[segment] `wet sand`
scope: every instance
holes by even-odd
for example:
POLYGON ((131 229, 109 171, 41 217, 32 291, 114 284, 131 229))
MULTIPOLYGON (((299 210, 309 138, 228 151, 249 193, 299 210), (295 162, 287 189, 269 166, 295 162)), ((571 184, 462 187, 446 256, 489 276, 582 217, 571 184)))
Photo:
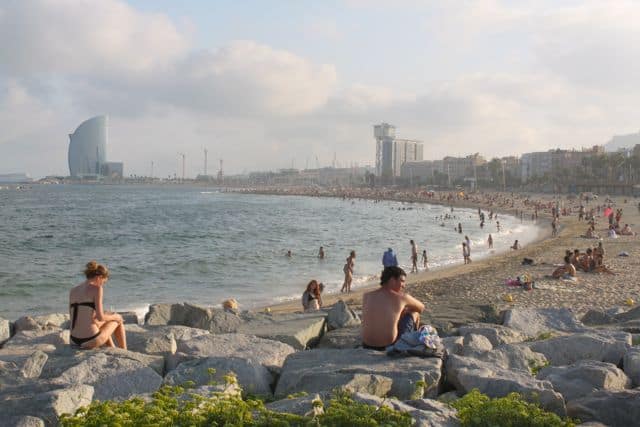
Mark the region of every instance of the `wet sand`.
MULTIPOLYGON (((461 265, 409 275, 407 291, 425 303, 427 309, 422 319, 443 325, 456 325, 478 320, 495 321, 500 311, 512 307, 570 307, 579 315, 591 308, 607 308, 623 305, 627 299, 640 300, 640 248, 638 236, 621 236, 617 239, 602 238, 606 253, 604 263, 614 271, 615 275, 578 272, 578 282, 574 283, 545 277, 561 264, 566 249, 578 248, 583 252, 589 247, 597 246, 598 240, 582 238, 588 227, 586 221, 578 221, 577 208, 581 202, 563 197, 565 207, 573 207, 573 213, 560 219, 561 229, 557 237, 551 237, 550 210, 539 211, 539 221, 545 234, 541 239, 519 250, 496 255, 465 265, 461 265), (506 286, 505 279, 526 273, 533 276, 536 288, 530 291, 506 286), (521 265, 524 257, 534 259, 535 265, 521 265), (622 251, 629 253, 629 257, 618 257, 622 251), (506 301, 508 294, 513 301, 506 301)), ((640 218, 637 199, 629 199, 626 204, 623 197, 615 197, 612 204, 613 208, 623 208, 622 224, 628 223, 634 231, 640 231, 640 218)), ((349 294, 323 294, 324 305, 329 306, 341 298, 355 309, 360 308, 363 293, 378 284, 359 288, 349 294)), ((451 203, 455 206, 476 207, 513 214, 515 209, 524 210, 524 218, 530 218, 533 210, 522 205, 522 200, 514 200, 514 205, 507 207, 490 206, 462 200, 451 203)), ((272 312, 289 312, 300 311, 300 302, 296 300, 269 307, 272 312)), ((596 233, 605 237, 608 221, 601 214, 597 216, 596 233)), ((605 204, 604 198, 586 204, 587 209, 605 204)), ((542 195, 533 197, 539 200, 552 201, 552 196, 542 195)))

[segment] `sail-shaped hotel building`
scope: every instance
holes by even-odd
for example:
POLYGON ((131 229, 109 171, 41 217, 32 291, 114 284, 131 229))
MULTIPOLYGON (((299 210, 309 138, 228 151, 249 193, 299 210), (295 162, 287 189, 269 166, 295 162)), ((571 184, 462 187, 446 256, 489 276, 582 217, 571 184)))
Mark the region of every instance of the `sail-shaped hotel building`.
POLYGON ((91 118, 81 123, 73 133, 69 135, 70 140, 69 145, 68 156, 70 175, 77 178, 97 178, 103 176, 109 176, 118 175, 122 178, 122 163, 107 162, 106 151, 108 136, 108 117, 104 115, 91 118))

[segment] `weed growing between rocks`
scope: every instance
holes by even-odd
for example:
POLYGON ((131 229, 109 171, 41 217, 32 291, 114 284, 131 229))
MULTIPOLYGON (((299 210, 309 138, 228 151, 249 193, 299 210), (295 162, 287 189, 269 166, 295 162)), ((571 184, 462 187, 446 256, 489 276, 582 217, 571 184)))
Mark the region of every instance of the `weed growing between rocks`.
POLYGON ((536 361, 537 360, 531 359, 528 362, 529 368, 531 372, 532 376, 536 376, 540 370, 546 367, 550 366, 550 363, 547 361, 541 364, 536 361))
MULTIPOLYGON (((64 427, 95 426, 204 426, 282 427, 293 426, 339 426, 370 427, 382 425, 388 426, 409 427, 413 422, 410 415, 383 406, 379 407, 357 402, 347 392, 336 392, 326 405, 320 400, 313 401, 311 410, 303 416, 294 414, 274 412, 266 408, 262 400, 251 398, 242 398, 239 392, 212 392, 207 396, 191 393, 189 388, 178 386, 164 386, 147 401, 141 398, 134 398, 124 401, 94 401, 87 407, 79 409, 74 415, 63 415, 60 419, 60 425, 64 427)), ((233 381, 225 378, 230 389, 238 391, 233 381)))
POLYGON ((505 397, 492 399, 475 389, 450 404, 458 410, 458 416, 463 427, 573 427, 577 424, 577 420, 564 419, 553 413, 545 411, 535 404, 526 401, 517 393, 511 393, 505 397))

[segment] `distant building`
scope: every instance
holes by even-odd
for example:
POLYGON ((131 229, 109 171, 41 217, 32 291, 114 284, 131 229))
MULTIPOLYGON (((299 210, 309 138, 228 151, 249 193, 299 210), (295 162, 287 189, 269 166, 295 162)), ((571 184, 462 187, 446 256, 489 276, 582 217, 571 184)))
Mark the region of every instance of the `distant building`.
POLYGON ((416 183, 423 182, 432 182, 437 173, 446 175, 448 183, 467 178, 475 180, 477 168, 487 163, 485 158, 476 152, 475 154, 464 157, 454 157, 448 156, 440 160, 406 162, 402 167, 401 176, 410 180, 416 183))
POLYGON ((391 178, 401 176, 402 165, 408 162, 419 161, 423 159, 423 144, 421 141, 404 139, 396 139, 395 126, 385 123, 378 125, 374 125, 374 136, 376 140, 376 175, 387 178, 391 178))
POLYGON ((615 152, 621 149, 632 149, 636 144, 640 144, 640 130, 638 133, 622 135, 617 135, 613 136, 611 140, 606 143, 604 147, 608 152, 615 152))
POLYGON ((540 177, 557 173, 562 170, 571 170, 582 166, 583 159, 605 153, 603 146, 594 146, 590 148, 584 148, 580 150, 564 150, 558 149, 542 152, 524 153, 521 158, 520 166, 521 170, 521 177, 523 184, 533 178, 540 177))
POLYGON ((68 157, 70 176, 78 178, 91 178, 123 176, 123 163, 108 162, 106 152, 108 140, 108 116, 97 116, 82 122, 73 133, 69 135, 70 140, 69 144, 68 157))

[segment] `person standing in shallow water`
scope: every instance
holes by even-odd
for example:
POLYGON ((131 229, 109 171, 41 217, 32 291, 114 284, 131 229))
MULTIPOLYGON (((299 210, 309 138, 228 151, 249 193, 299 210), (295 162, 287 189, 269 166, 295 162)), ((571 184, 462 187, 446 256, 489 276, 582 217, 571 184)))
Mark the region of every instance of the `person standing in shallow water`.
POLYGON ((410 240, 411 248, 411 258, 412 266, 411 273, 417 273, 418 271, 417 263, 418 261, 418 251, 417 244, 413 241, 415 240, 410 240))
POLYGON ((347 257, 346 262, 343 268, 343 271, 345 275, 344 282, 340 292, 350 293, 351 283, 352 285, 354 266, 355 264, 356 252, 352 250, 350 253, 349 257, 347 257))
POLYGON ((127 350, 126 336, 123 319, 120 314, 103 311, 103 287, 109 279, 109 269, 95 261, 91 261, 87 264, 84 272, 86 277, 86 281, 71 289, 69 296, 69 308, 71 325, 70 330, 70 339, 72 343, 84 349, 91 349, 103 346, 112 347, 117 346, 127 350), (115 345, 112 336, 116 339, 115 345))
POLYGON ((493 247, 493 239, 491 234, 489 234, 487 241, 489 249, 492 249, 493 247))
POLYGON ((319 249, 318 256, 318 258, 322 260, 323 259, 325 258, 325 253, 322 245, 319 249))

